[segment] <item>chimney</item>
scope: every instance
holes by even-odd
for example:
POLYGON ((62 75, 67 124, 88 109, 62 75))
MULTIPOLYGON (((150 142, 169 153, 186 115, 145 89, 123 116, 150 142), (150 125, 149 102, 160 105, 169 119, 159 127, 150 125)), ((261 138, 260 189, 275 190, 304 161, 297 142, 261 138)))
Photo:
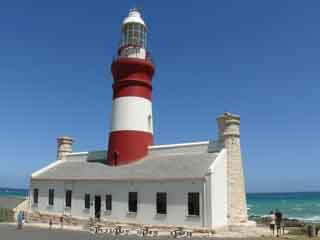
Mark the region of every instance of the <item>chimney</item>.
POLYGON ((245 189, 245 182, 244 178, 242 158, 241 154, 240 137, 240 117, 241 116, 229 113, 225 113, 217 119, 219 131, 219 140, 225 148, 227 153, 227 180, 228 202, 228 222, 230 225, 242 223, 248 221, 247 212, 245 189))
POLYGON ((62 136, 57 138, 57 160, 65 160, 65 158, 66 154, 71 153, 72 153, 72 147, 73 139, 69 137, 65 136, 62 136))

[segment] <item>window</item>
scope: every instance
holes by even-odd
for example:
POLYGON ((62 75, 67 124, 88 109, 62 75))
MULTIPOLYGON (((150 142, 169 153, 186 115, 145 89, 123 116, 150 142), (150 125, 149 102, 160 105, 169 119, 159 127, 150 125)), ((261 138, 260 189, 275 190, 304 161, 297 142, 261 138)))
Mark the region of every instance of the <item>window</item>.
POLYGON ((38 189, 34 189, 33 192, 33 202, 34 204, 38 204, 38 193, 39 193, 38 189))
POLYGON ((124 44, 121 46, 132 45, 140 47, 145 48, 146 48, 145 41, 146 43, 146 30, 144 26, 138 23, 129 23, 124 26, 123 30, 121 43, 124 44))
POLYGON ((85 194, 85 200, 84 198, 85 202, 85 209, 90 209, 90 194, 85 194))
POLYGON ((105 201, 106 209, 107 211, 111 211, 112 209, 112 195, 111 194, 107 194, 105 197, 105 201))
POLYGON ((156 195, 156 202, 157 214, 166 214, 167 212, 167 193, 163 192, 158 192, 156 195))
POLYGON ((54 189, 49 189, 49 197, 48 202, 50 206, 53 206, 54 204, 54 189))
POLYGON ((66 201, 65 204, 66 207, 71 208, 72 198, 72 191, 70 190, 66 190, 65 201, 66 201))
POLYGON ((199 216, 200 214, 200 205, 199 207, 200 201, 200 197, 199 192, 189 192, 188 195, 188 215, 199 216))
POLYGON ((129 192, 129 196, 128 207, 129 212, 135 212, 133 213, 137 212, 137 205, 138 193, 136 192, 129 192))
POLYGON ((151 131, 152 131, 152 116, 150 115, 148 115, 148 130, 151 131))

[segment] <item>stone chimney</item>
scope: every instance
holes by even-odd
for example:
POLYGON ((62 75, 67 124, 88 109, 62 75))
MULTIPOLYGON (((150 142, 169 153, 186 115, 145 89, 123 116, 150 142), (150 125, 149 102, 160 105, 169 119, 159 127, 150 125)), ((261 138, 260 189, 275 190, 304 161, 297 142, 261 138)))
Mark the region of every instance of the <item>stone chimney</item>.
POLYGON ((72 147, 73 139, 69 137, 65 136, 62 136, 57 138, 57 160, 65 160, 65 158, 66 154, 71 153, 72 153, 72 147))
POLYGON ((242 160, 241 154, 240 137, 240 117, 241 116, 229 113, 225 113, 217 119, 219 130, 219 140, 222 145, 226 148, 227 156, 227 185, 228 213, 228 225, 235 225, 246 222, 248 221, 245 185, 242 160))

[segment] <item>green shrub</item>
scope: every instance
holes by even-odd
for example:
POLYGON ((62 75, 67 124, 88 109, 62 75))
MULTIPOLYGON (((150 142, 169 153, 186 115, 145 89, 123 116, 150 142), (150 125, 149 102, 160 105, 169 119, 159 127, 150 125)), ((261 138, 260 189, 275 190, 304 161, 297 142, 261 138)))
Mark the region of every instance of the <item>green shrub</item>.
POLYGON ((10 209, 0 208, 0 222, 14 222, 14 214, 13 210, 10 209))

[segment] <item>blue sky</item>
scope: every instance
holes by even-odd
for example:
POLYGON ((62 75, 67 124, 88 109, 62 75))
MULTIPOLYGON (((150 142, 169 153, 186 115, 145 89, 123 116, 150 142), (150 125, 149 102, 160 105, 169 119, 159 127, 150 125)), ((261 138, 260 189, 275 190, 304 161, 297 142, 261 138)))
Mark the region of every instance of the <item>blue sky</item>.
POLYGON ((206 140, 217 137, 216 117, 226 111, 241 114, 241 136, 247 188, 248 192, 283 191, 305 191, 320 190, 319 172, 320 118, 319 104, 320 100, 320 35, 319 31, 320 17, 320 2, 315 0, 305 1, 264 1, 246 0, 200 1, 151 1, 87 1, 77 0, 61 1, 23 1, 14 0, 2 2, 0 9, 0 81, 0 137, 1 151, 0 186, 15 187, 27 187, 28 176, 34 171, 54 161, 56 154, 56 136, 69 135, 75 139, 74 151, 87 151, 106 148, 111 113, 112 81, 110 65, 118 47, 121 20, 128 14, 128 9, 136 5, 142 9, 143 16, 149 27, 149 47, 156 62, 156 74, 154 78, 153 107, 156 144, 164 144, 206 140))

